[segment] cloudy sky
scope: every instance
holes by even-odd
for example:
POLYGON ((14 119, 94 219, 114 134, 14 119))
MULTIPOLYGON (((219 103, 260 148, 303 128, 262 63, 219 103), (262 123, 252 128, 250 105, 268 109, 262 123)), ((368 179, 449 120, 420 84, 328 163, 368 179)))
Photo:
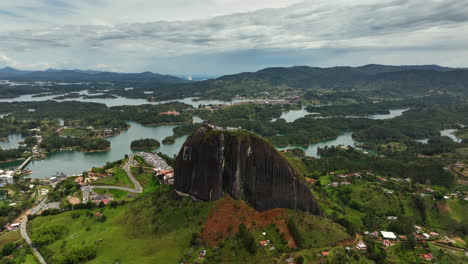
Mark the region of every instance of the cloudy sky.
POLYGON ((312 66, 361 65, 372 63, 400 65, 405 64, 439 64, 445 66, 468 67, 468 1, 464 0, 170 0, 16 0, 12 1, 0 1, 0 67, 9 66, 21 69, 44 69, 51 68, 72 69, 76 68, 128 72, 149 71, 174 74, 202 74, 215 75, 257 70, 265 67, 276 66, 308 65, 312 66))

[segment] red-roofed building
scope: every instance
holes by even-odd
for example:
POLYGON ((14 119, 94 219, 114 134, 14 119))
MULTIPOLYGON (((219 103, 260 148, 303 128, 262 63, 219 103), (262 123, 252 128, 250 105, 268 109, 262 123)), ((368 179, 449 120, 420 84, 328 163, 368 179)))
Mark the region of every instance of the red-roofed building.
POLYGON ((387 240, 383 240, 382 245, 385 247, 390 247, 392 245, 391 241, 387 240))
POLYGON ((428 261, 432 261, 433 260, 433 256, 432 253, 427 253, 429 254, 421 254, 421 255, 424 259, 428 261))
POLYGON ((329 255, 329 251, 322 251, 321 254, 323 257, 327 257, 329 255))
POLYGON ((316 180, 314 179, 307 178, 306 180, 308 183, 315 184, 316 182, 316 180))
POLYGON ((260 245, 263 246, 267 246, 269 244, 269 240, 263 240, 265 241, 260 241, 260 245))
POLYGON ((166 111, 168 112, 162 112, 158 114, 160 115, 180 115, 180 113, 176 111, 166 111))

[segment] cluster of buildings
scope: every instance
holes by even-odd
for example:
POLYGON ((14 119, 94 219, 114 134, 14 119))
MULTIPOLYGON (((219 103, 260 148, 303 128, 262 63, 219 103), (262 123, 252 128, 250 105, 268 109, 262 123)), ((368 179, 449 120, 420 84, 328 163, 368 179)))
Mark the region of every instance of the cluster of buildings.
POLYGON ((84 178, 80 176, 80 177, 75 178, 75 182, 80 185, 82 185, 91 184, 91 183, 99 180, 106 177, 111 176, 111 174, 102 174, 98 173, 88 172, 87 177, 83 179, 84 178))
POLYGON ((7 184, 13 184, 13 176, 15 172, 11 170, 6 171, 2 170, 0 170, 0 184, 4 185, 7 184))
POLYGON ((160 184, 173 185, 174 183, 174 172, 171 170, 162 170, 159 168, 154 168, 154 175, 159 182, 160 184))
POLYGON ((58 172, 57 171, 56 176, 54 176, 49 178, 49 183, 53 184, 54 183, 56 184, 62 181, 68 177, 67 175, 62 172, 58 172))
POLYGON ((98 194, 94 192, 91 192, 90 195, 90 201, 91 201, 96 204, 98 204, 102 203, 106 205, 110 203, 113 200, 112 197, 98 194))
POLYGON ((138 155, 143 158, 145 162, 153 167, 153 174, 160 183, 163 184, 173 185, 174 183, 174 173, 172 167, 169 166, 164 159, 155 154, 146 152, 142 152, 138 154, 138 155))
POLYGON ((174 183, 174 172, 172 168, 166 162, 166 161, 157 155, 152 153, 144 152, 142 152, 138 154, 138 155, 143 158, 145 162, 153 167, 153 174, 160 183, 161 184, 173 185, 174 183))

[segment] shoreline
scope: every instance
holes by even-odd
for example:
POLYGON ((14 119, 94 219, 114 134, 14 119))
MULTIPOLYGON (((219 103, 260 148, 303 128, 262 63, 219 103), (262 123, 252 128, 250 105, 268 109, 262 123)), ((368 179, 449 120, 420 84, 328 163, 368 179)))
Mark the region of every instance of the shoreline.
POLYGON ((143 124, 141 125, 151 127, 155 126, 168 125, 176 125, 185 124, 189 124, 193 123, 193 120, 189 120, 191 121, 175 122, 168 122, 153 124, 143 124))
POLYGON ((155 147, 130 147, 130 149, 135 150, 140 150, 153 149, 157 149, 161 147, 159 146, 155 147))

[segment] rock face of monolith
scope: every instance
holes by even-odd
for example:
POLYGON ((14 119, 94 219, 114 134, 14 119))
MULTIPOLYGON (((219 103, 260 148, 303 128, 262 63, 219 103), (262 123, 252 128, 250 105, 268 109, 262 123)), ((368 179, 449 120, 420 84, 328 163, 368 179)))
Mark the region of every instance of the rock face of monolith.
POLYGON ((290 164, 272 145, 261 138, 243 130, 231 129, 222 129, 209 126, 202 126, 188 138, 182 147, 176 159, 175 170, 175 189, 182 192, 202 200, 209 201, 217 200, 227 194, 236 199, 243 199, 260 211, 275 208, 287 208, 295 210, 300 210, 319 215, 321 211, 317 202, 304 182, 290 164))

